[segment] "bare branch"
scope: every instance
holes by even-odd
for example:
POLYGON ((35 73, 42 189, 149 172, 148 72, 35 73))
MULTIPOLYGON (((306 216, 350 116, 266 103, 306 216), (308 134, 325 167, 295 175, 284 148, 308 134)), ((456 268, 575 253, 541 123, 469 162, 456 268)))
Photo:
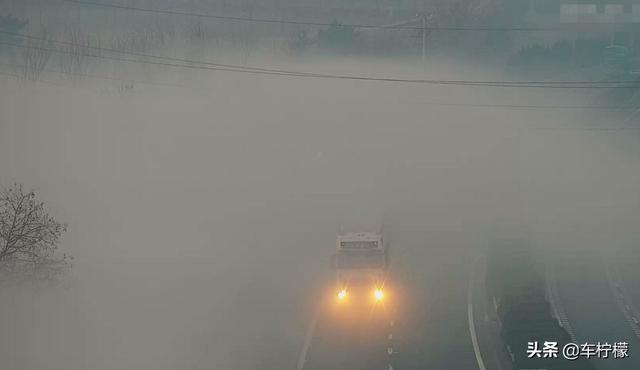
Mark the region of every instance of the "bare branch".
POLYGON ((0 274, 17 274, 28 275, 35 278, 50 278, 62 272, 70 265, 71 257, 64 254, 61 257, 57 256, 58 244, 62 235, 67 229, 66 224, 60 223, 47 213, 42 202, 38 202, 34 192, 25 192, 20 184, 14 184, 0 192, 0 274))

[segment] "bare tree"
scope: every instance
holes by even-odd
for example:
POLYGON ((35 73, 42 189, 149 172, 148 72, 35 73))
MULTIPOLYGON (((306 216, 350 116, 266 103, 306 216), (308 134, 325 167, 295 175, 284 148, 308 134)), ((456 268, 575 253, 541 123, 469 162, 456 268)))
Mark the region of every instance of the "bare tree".
POLYGON ((41 279, 47 279, 52 278, 65 270, 70 264, 72 257, 65 254, 58 255, 58 243, 62 235, 67 229, 67 225, 56 221, 45 209, 44 204, 38 201, 33 191, 25 192, 22 185, 16 184, 0 191, 0 276, 17 276, 41 279))
MULTIPOLYGON (((30 81, 37 81, 44 70, 52 55, 51 42, 35 39, 28 39, 22 54, 23 60, 23 79, 30 81)), ((42 39, 47 39, 47 33, 43 29, 42 34, 42 39)))
POLYGON ((81 76, 87 73, 89 66, 89 55, 98 54, 94 51, 94 47, 99 47, 98 42, 91 39, 88 33, 84 32, 77 28, 73 28, 69 26, 65 26, 65 33, 69 41, 63 49, 65 52, 61 54, 59 58, 61 69, 68 77, 73 78, 73 76, 81 76))

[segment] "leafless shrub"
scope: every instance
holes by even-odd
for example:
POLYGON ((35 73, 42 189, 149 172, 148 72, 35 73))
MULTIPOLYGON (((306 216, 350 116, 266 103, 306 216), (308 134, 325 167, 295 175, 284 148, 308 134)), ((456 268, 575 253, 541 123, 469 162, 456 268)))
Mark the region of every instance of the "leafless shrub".
POLYGON ((292 52, 297 53, 305 51, 309 47, 314 43, 314 41, 310 33, 307 29, 297 29, 291 37, 289 44, 289 48, 292 52))
POLYGON ((191 25, 187 30, 187 36, 190 40, 198 42, 204 42, 208 37, 208 31, 205 26, 199 18, 196 22, 191 25))
POLYGON ((155 34, 158 39, 161 46, 167 46, 167 44, 175 38, 176 33, 176 29, 175 24, 168 20, 159 21, 155 23, 155 34))
POLYGON ((104 46, 110 48, 125 51, 141 53, 149 53, 156 49, 164 48, 174 40, 176 33, 175 27, 173 23, 164 24, 157 23, 149 25, 135 26, 122 33, 112 35, 107 41, 104 46))
POLYGON ((134 86, 134 84, 132 83, 122 83, 117 86, 117 92, 120 94, 124 94, 133 92, 134 86))
POLYGON ((39 279, 50 279, 60 274, 70 265, 71 257, 65 254, 58 256, 58 243, 62 235, 67 229, 67 225, 60 223, 47 213, 43 203, 38 201, 33 191, 25 192, 22 185, 14 184, 0 192, 0 276, 6 279, 18 276, 39 279))
POLYGON ((99 46, 98 41, 93 41, 88 33, 84 33, 78 29, 67 28, 65 32, 67 42, 63 48, 65 52, 60 55, 60 66, 63 73, 70 77, 75 76, 79 76, 87 73, 90 62, 90 55, 96 55, 97 53, 95 47, 99 46))
POLYGON ((37 81, 40 77, 52 55, 52 44, 49 40, 46 30, 43 29, 37 38, 29 39, 26 42, 22 52, 23 79, 30 81, 37 81))

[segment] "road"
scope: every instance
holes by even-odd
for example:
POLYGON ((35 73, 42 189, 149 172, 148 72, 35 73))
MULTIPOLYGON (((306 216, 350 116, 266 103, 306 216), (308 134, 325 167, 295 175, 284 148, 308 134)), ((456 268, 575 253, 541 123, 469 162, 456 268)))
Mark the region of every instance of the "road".
POLYGON ((635 245, 631 245, 626 248, 620 248, 617 254, 612 254, 608 256, 609 275, 612 281, 613 289, 619 298, 621 308, 626 314, 626 318, 629 323, 634 329, 636 336, 640 337, 640 288, 638 285, 638 279, 640 279, 640 256, 635 245))
MULTIPOLYGON (((357 330, 337 327, 331 316, 319 314, 316 318, 313 333, 310 337, 307 358, 302 369, 440 369, 488 369, 511 370, 512 366, 499 334, 499 321, 486 294, 484 282, 486 271, 485 258, 470 258, 465 266, 453 268, 451 259, 445 264, 443 257, 430 260, 423 269, 409 268, 406 291, 422 287, 421 294, 416 294, 413 307, 405 309, 402 314, 387 321, 371 322, 363 329, 357 330), (466 295, 458 286, 467 280, 466 295), (396 353, 390 356, 388 350, 391 346, 396 353), (452 272, 468 271, 461 275, 452 272)), ((554 255, 555 272, 553 276, 557 302, 579 343, 588 342, 629 342, 629 358, 596 360, 592 363, 600 370, 627 370, 640 368, 640 357, 635 349, 640 347, 640 342, 622 313, 600 254, 584 253, 580 255, 554 255)))
MULTIPOLYGON (((469 330, 467 305, 468 301, 468 285, 472 263, 469 245, 458 239, 454 247, 448 243, 436 245, 429 241, 433 234, 415 230, 404 230, 393 237, 394 246, 392 260, 397 280, 402 282, 401 291, 411 293, 399 300, 403 303, 394 317, 367 324, 365 329, 355 329, 355 334, 336 324, 329 314, 320 312, 307 349, 302 349, 306 356, 302 369, 322 369, 326 370, 389 369, 390 364, 393 369, 474 370, 479 368, 469 330), (394 353, 389 357, 390 347, 394 353)), ((467 234, 469 244, 472 238, 467 234)))
POLYGON ((313 370, 331 369, 358 370, 386 370, 390 368, 393 355, 387 352, 388 345, 391 341, 389 336, 393 331, 392 321, 385 320, 379 317, 368 317, 363 320, 347 322, 342 321, 336 322, 335 317, 327 311, 320 315, 305 361, 301 361, 302 369, 313 370))
POLYGON ((592 343, 601 342, 629 342, 629 357, 624 359, 600 359, 593 362, 597 369, 606 370, 627 370, 640 369, 640 340, 633 332, 618 305, 607 276, 605 264, 599 253, 586 253, 554 254, 556 284, 560 301, 579 343, 588 342, 592 343))
POLYGON ((485 257, 481 256, 476 261, 470 277, 469 284, 468 308, 469 312, 469 328, 474 328, 477 344, 476 353, 479 361, 485 369, 494 370, 513 370, 514 368, 509 354, 500 334, 500 324, 495 305, 494 304, 486 289, 486 274, 487 266, 485 257))

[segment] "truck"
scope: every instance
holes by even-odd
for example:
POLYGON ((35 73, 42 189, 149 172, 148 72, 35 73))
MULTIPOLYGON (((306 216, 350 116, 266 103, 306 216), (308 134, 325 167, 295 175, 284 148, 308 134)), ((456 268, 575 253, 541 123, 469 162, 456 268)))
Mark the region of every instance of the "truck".
POLYGON ((340 304, 352 306, 357 305, 375 305, 387 300, 387 294, 386 287, 389 262, 388 246, 382 236, 382 232, 350 232, 337 235, 336 251, 331 258, 331 264, 336 273, 336 285, 335 298, 340 304))

